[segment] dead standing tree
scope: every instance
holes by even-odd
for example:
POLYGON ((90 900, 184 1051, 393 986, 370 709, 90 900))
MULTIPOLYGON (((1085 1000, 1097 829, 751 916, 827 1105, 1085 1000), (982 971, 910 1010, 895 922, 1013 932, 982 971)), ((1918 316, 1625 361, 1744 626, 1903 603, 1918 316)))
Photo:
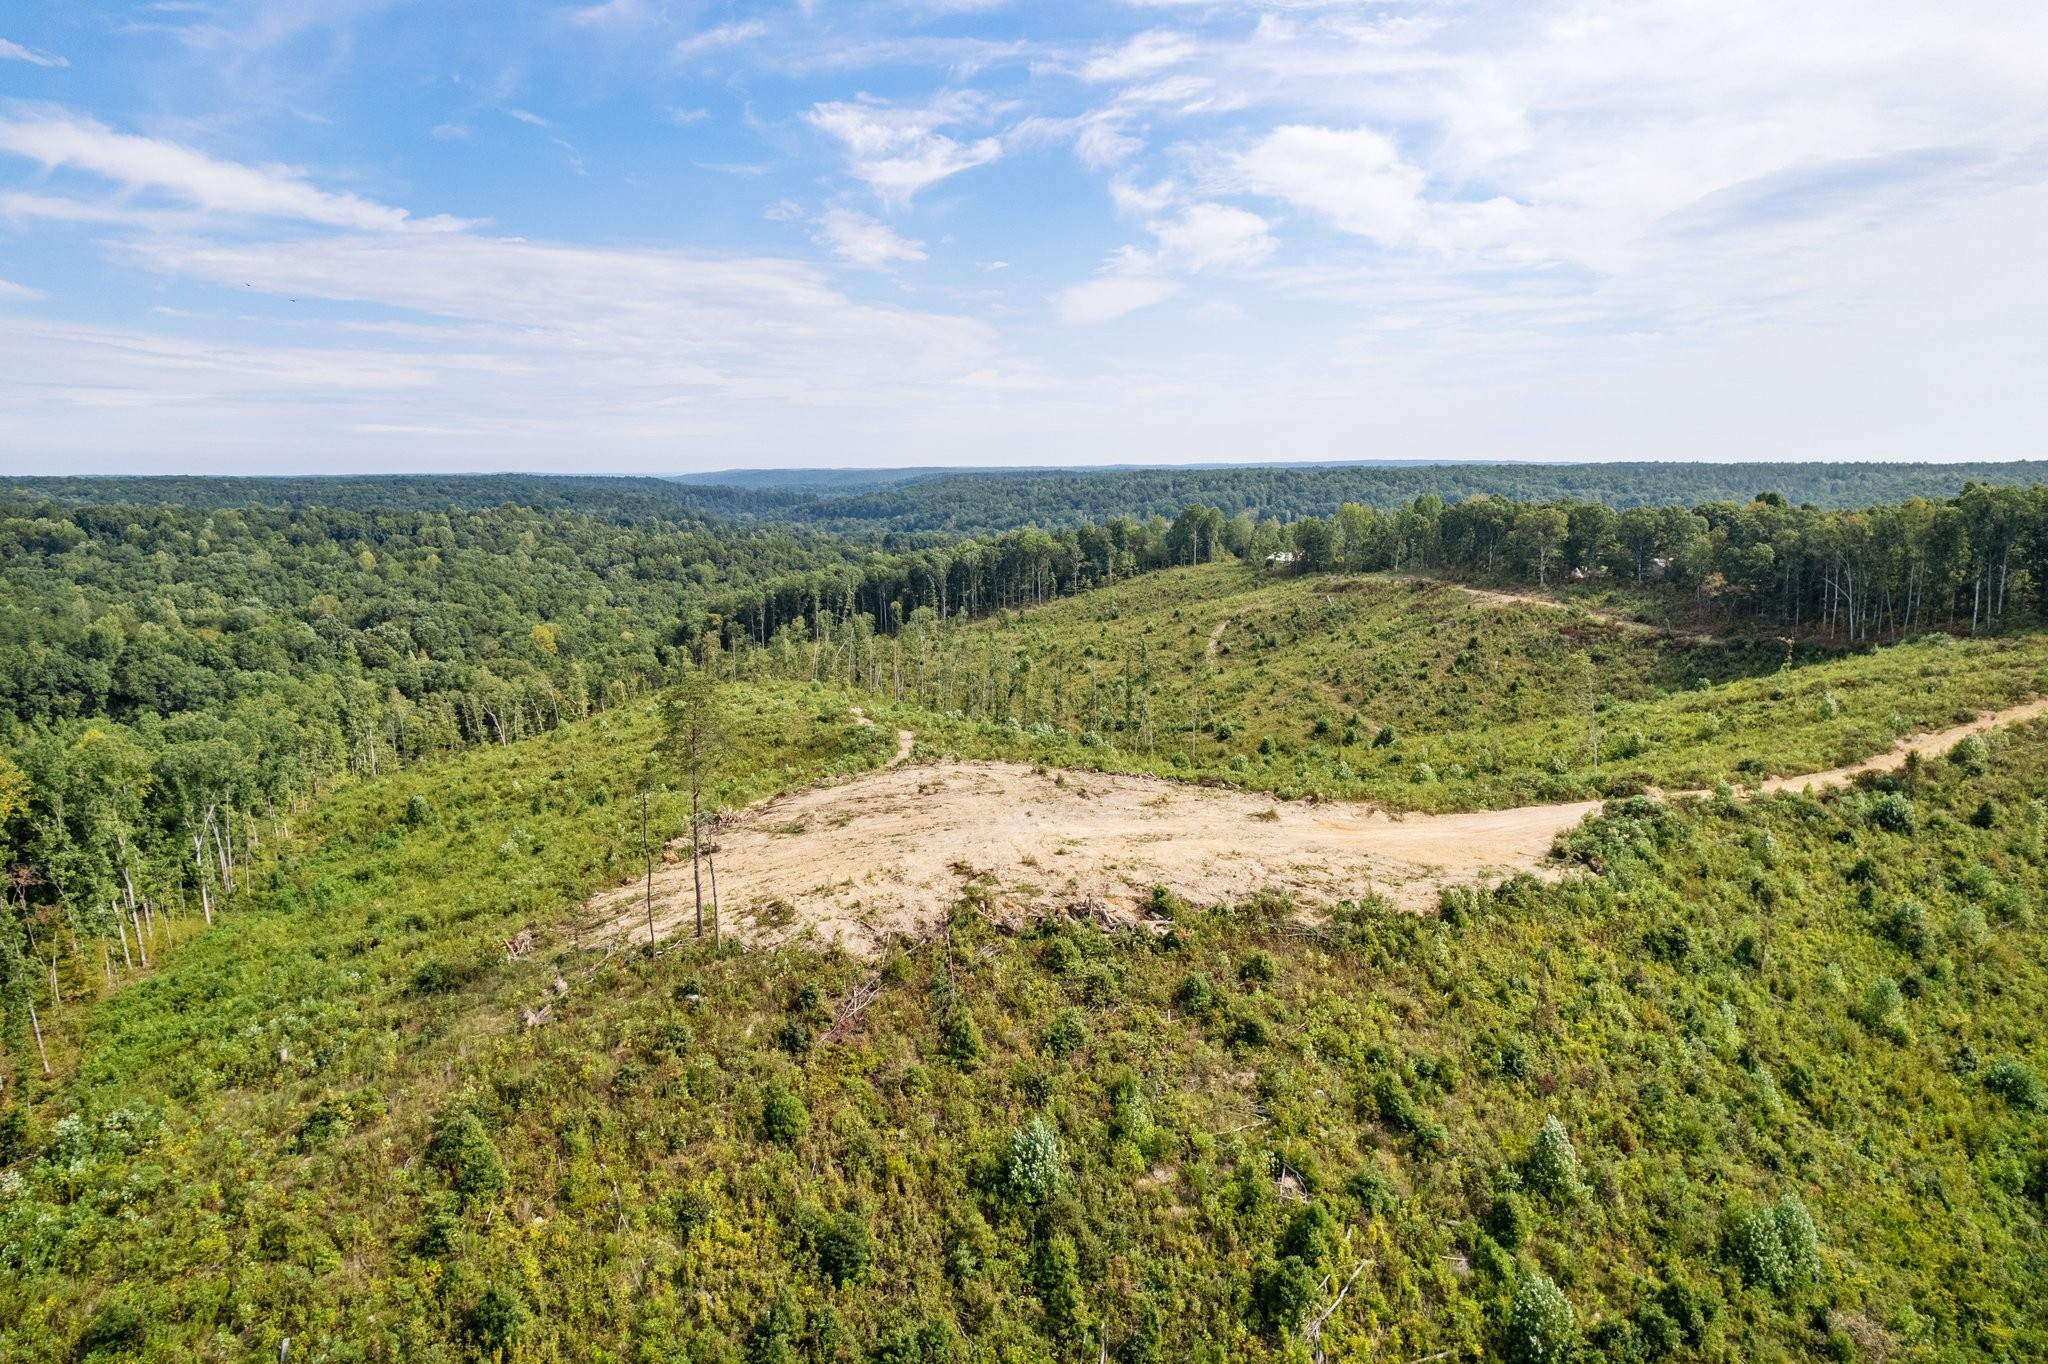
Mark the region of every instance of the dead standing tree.
POLYGON ((702 789, 719 757, 731 743, 730 715, 717 682, 709 672, 691 668, 662 700, 663 752, 687 780, 690 802, 690 828, 696 935, 701 939, 704 929, 704 905, 702 864, 702 789))

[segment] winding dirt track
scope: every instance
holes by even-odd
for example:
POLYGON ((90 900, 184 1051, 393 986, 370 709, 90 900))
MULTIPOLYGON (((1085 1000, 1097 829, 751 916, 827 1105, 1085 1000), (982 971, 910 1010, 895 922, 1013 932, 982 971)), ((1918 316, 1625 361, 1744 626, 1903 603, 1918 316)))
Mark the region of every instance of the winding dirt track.
MULTIPOLYGON (((900 730, 897 756, 881 771, 771 799, 736 816, 715 832, 725 931, 760 945, 803 937, 871 956, 894 934, 918 932, 946 914, 969 877, 996 886, 998 905, 1018 912, 1091 903, 1117 915, 1133 915, 1154 885, 1166 885, 1197 905, 1238 900, 1268 886, 1315 904, 1379 893, 1412 911, 1433 908, 1443 887, 1524 872, 1555 876, 1546 860, 1555 837, 1600 807, 1597 801, 1448 815, 1393 815, 1366 804, 1279 803, 1264 795, 1134 776, 1047 770, 1000 762, 906 763, 915 737, 900 730)), ((1964 736, 2048 714, 2047 697, 1907 742, 1863 765, 1763 783, 1766 792, 1845 784, 1859 771, 1896 768, 1909 751, 1938 755, 1964 736)), ((655 927, 664 936, 694 921, 690 871, 686 861, 654 875, 655 927)), ((647 932, 643 885, 637 882, 596 896, 587 908, 604 930, 626 938, 647 932)))

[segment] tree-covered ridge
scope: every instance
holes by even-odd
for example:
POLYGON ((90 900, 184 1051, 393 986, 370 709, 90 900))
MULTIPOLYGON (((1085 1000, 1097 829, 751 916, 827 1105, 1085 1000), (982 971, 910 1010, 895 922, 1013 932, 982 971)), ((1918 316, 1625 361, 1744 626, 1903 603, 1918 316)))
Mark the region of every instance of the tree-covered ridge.
MULTIPOLYGON (((604 954, 566 926, 585 893, 637 873, 637 774, 657 735, 638 705, 522 743, 341 788, 260 860, 213 930, 181 943, 153 975, 73 1016, 86 1044, 75 1080, 16 1078, 0 1126, 0 1355, 276 1358, 383 1359, 854 1360, 1287 1359, 1311 1326, 1330 1357, 1568 1359, 2033 1358, 2048 1348, 2037 1285, 2048 1168, 2038 1016, 2048 993, 2038 905, 2048 882, 2048 727, 1998 735, 1869 787, 1821 797, 1621 803, 1564 841, 1569 877, 1450 897, 1440 919, 1391 914, 1369 899, 1303 923, 1282 903, 1154 907, 1174 925, 1164 937, 1054 923, 1012 939, 975 910, 1003 892, 968 880, 948 933, 868 964, 808 952, 604 954), (515 962, 502 945, 525 928, 538 942, 515 962)), ((739 685, 740 745, 715 779, 724 799, 880 760, 876 735, 846 720, 850 694, 829 688, 739 685)))
POLYGON ((181 508, 203 511, 252 509, 446 513, 457 511, 484 511, 511 506, 542 512, 570 511, 614 522, 687 519, 696 514, 677 483, 653 477, 508 474, 398 475, 207 476, 195 475, 101 476, 12 476, 0 481, 0 496, 19 502, 49 501, 63 506, 181 508))
POLYGON ((2048 479, 2048 462, 1891 463, 1638 461, 1579 464, 1490 464, 1232 465, 1150 469, 820 470, 807 481, 739 471, 728 485, 692 479, 509 474, 306 477, 13 477, 0 486, 0 495, 90 505, 177 505, 202 509, 268 507, 450 511, 513 505, 576 512, 620 522, 716 517, 781 521, 860 535, 985 536, 1030 525, 1048 529, 1126 518, 1173 517, 1193 503, 1280 521, 1333 514, 1347 501, 1388 511, 1430 494, 1451 503, 1475 496, 1526 502, 1596 502, 1615 508, 1741 503, 1767 491, 1792 504, 1841 509, 1957 496, 1968 483, 2031 487, 2048 479))
POLYGON ((2033 487, 2048 477, 2048 462, 1958 464, 1629 462, 1569 465, 1521 464, 1451 464, 1312 466, 1263 465, 1108 471, 997 471, 948 475, 792 507, 776 513, 843 531, 877 529, 978 534, 1025 524, 1056 526, 1123 517, 1173 516, 1189 504, 1213 505, 1230 518, 1242 514, 1281 519, 1332 515, 1347 501, 1388 511, 1428 495, 1453 503, 1474 496, 1524 502, 1597 502, 1616 509, 1746 501, 1767 491, 1792 504, 1842 509, 1920 498, 1954 497, 1970 482, 2033 487))

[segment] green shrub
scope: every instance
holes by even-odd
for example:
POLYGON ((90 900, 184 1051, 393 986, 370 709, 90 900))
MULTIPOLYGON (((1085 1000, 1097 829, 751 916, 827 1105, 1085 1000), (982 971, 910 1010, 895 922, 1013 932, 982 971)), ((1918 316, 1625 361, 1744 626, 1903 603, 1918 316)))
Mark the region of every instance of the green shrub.
POLYGON ((1088 1005, 1098 1008, 1106 1007, 1115 1002, 1121 991, 1120 981, 1114 969, 1107 962, 1095 962, 1083 969, 1079 975, 1079 985, 1081 997, 1088 1005))
POLYGON ((1575 1149, 1562 1123, 1554 1114, 1546 1118, 1525 1160, 1523 1174, 1528 1187, 1542 1194, 1555 1198, 1570 1198, 1582 1195, 1584 1188, 1580 1165, 1575 1149))
POLYGON ((143 1347, 147 1334, 148 1319, 139 1307, 123 1299, 111 1298, 99 1303, 93 1310, 77 1343, 77 1354, 82 1358, 131 1354, 143 1347))
POLYGON ((657 1033, 654 1048, 659 1053, 678 1058, 687 1054, 694 1045, 695 1040, 694 1033, 689 1024, 681 1020, 672 1019, 665 1022, 657 1033))
POLYGON ((1087 1031, 1083 1015, 1080 1010, 1070 1007, 1062 1010, 1046 1033, 1044 1040, 1044 1049, 1055 1057, 1064 1057, 1079 1049, 1087 1043, 1087 1031))
POLYGON ((1967 775, 1980 777, 1987 771, 1989 756, 1988 746, 1983 736, 1970 734, 1957 741, 1947 753, 1948 761, 1967 775))
POLYGON ((1141 1141, 1153 1131, 1153 1122, 1142 1084, 1136 1075, 1127 1072, 1117 1077, 1110 1087, 1110 1131, 1113 1138, 1133 1142, 1141 1141))
POLYGON ((1897 981, 1888 976, 1879 976, 1871 982, 1851 1012, 1855 1018, 1874 1033, 1902 1046, 1911 1043, 1912 1033, 1904 1012, 1904 995, 1897 981))
POLYGON ((1336 1222, 1320 1203, 1309 1202, 1298 1208, 1289 1219, 1280 1238, 1278 1249, 1280 1255, 1297 1259, 1309 1265, 1315 1265, 1331 1253, 1337 1243, 1338 1233, 1336 1222))
POLYGON ((814 1040, 811 1028, 800 1019, 793 1017, 784 1020, 777 1029, 775 1040, 778 1047, 793 1057, 800 1057, 809 1052, 814 1040))
POLYGON ((715 1210, 711 1200, 703 1193, 693 1190, 685 1190, 673 1195, 669 1201, 669 1217, 678 1239, 686 1242, 701 1228, 708 1225, 715 1210))
POLYGON ((1316 1302, 1318 1279, 1310 1265, 1293 1256, 1283 1256, 1276 1259, 1269 1258, 1259 1263, 1254 1274, 1254 1301, 1263 1329, 1276 1336, 1286 1336, 1298 1328, 1316 1302))
POLYGON ((2002 1055, 1994 1060, 1984 1073, 1983 1083, 1986 1090, 2002 1098, 2016 1110, 2032 1112, 2048 1107, 2048 1095, 2044 1095, 2043 1085, 2035 1073, 2025 1062, 2014 1056, 2002 1055))
POLYGON ((1062 1157, 1058 1137, 1050 1122, 1042 1115, 1036 1115, 1014 1131, 1009 1141, 1004 1166, 1004 1182, 1010 1197, 1021 1203, 1038 1204, 1050 1197, 1062 1179, 1062 1157))
POLYGON ((1235 1017, 1227 1037, 1228 1045, 1241 1050, 1260 1048, 1269 1044, 1271 1037, 1269 1025, 1262 1017, 1253 1013, 1246 1013, 1235 1017))
POLYGON ((1866 816, 1872 825, 1882 830, 1902 834, 1912 832, 1916 826, 1917 814, 1912 801, 1897 792, 1884 792, 1870 802, 1866 816))
POLYGON ((1771 1207, 1750 1212, 1736 1221, 1729 1240, 1729 1252, 1745 1284, 1780 1295, 1817 1281, 1820 1268, 1817 1233, 1807 1211, 1799 1200, 1788 1194, 1771 1207))
POLYGON ((1072 1238, 1063 1231, 1056 1231, 1038 1240, 1032 1260, 1032 1284, 1044 1309, 1048 1335, 1056 1339, 1077 1339, 1087 1328, 1084 1299, 1080 1283, 1078 1251, 1072 1238))
POLYGON ((494 1284, 487 1288, 466 1316, 465 1323, 469 1334, 483 1358, 488 1359, 507 1351, 526 1330, 531 1321, 531 1314, 517 1289, 494 1284))
POLYGON ((1898 902, 1886 915, 1883 922, 1884 936, 1901 948, 1916 955, 1926 948, 1929 936, 1926 910, 1917 900, 1908 899, 1898 902))
POLYGON ((866 1221, 853 1211, 847 1210, 834 1215, 823 1229, 817 1240, 817 1253, 821 1275, 837 1288, 856 1282, 863 1276, 873 1259, 873 1241, 866 1221))
POLYGON ((985 1052, 980 1031, 971 1010, 964 1001, 949 992, 942 1008, 940 1023, 940 1040, 942 1054, 960 1068, 968 1069, 978 1064, 985 1052))
POLYGON ((768 1086, 762 1106, 761 1131, 764 1138, 774 1144, 792 1148, 804 1137, 809 1125, 809 1114, 802 1098, 777 1080, 768 1086))
POLYGON ((1397 1196, 1391 1183, 1382 1172, 1375 1168, 1368 1167, 1352 1174, 1344 1183, 1344 1191, 1358 1202, 1362 1213, 1370 1217, 1382 1217, 1392 1212, 1397 1204, 1397 1196))
POLYGON ((1174 991, 1174 1002, 1187 1012, 1197 1014, 1205 1012, 1212 1007, 1216 999, 1214 988, 1206 976, 1198 971, 1184 976, 1174 991))
POLYGON ((1239 969, 1239 980, 1248 984, 1271 984, 1277 977, 1277 964, 1271 952, 1260 949, 1249 954, 1239 969))
POLYGON ((481 973, 473 963, 432 960, 422 964, 413 972, 408 984, 409 991, 415 998, 450 993, 470 983, 481 973))
POLYGON ((444 1121, 429 1146, 428 1157, 447 1177, 452 1188, 466 1200, 472 1200, 501 1191, 506 1186, 506 1175, 499 1152, 475 1113, 465 1110, 444 1121))
POLYGON ((1055 975, 1063 975, 1077 967, 1081 960, 1081 953, 1070 938, 1062 934, 1051 938, 1046 944, 1041 954, 1041 961, 1047 971, 1055 975))
POLYGON ((0 1111, 0 1168, 10 1165, 25 1156, 31 1149, 28 1122, 28 1111, 24 1105, 10 1104, 4 1111, 0 1111))
POLYGON ((1488 1228, 1499 1243, 1510 1250, 1516 1250, 1523 1246, 1535 1229, 1536 1219, 1534 1211, 1526 1198, 1516 1190, 1506 1190, 1496 1195, 1489 1213, 1488 1228))
POLYGON ((1579 1336, 1574 1310, 1557 1285, 1545 1276, 1533 1274, 1523 1277, 1513 1297, 1507 1325, 1507 1357, 1514 1364, 1567 1364, 1577 1352, 1579 1336))

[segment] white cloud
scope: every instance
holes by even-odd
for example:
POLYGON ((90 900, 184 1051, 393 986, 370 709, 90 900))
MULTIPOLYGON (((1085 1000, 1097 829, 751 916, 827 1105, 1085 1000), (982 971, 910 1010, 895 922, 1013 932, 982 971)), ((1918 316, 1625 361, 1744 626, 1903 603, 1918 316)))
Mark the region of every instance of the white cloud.
POLYGON ((582 26, 605 27, 626 27, 637 26, 647 21, 649 17, 646 0, 603 0, 605 2, 572 10, 568 16, 571 23, 582 26))
POLYGON ((1256 214, 1227 205, 1200 202, 1185 209, 1179 217, 1153 224, 1152 229, 1158 239, 1162 261, 1194 272, 1214 268, 1243 268, 1261 263, 1277 249, 1278 242, 1268 234, 1268 222, 1256 214))
POLYGON ((1195 55, 1198 47, 1188 36, 1170 31, 1156 30, 1137 35, 1119 47, 1101 52, 1083 65, 1082 74, 1085 79, 1098 82, 1122 81, 1153 74, 1185 62, 1195 55))
POLYGON ((319 190, 293 169, 275 166, 257 167, 220 160, 169 141, 118 133, 93 120, 47 109, 0 120, 0 151, 37 162, 48 171, 59 168, 81 170, 115 182, 130 193, 152 191, 208 212, 234 216, 280 218, 369 231, 448 230, 461 225, 449 218, 415 219, 406 211, 349 194, 319 190))
POLYGON ((69 63, 65 58, 36 52, 21 45, 5 39, 0 39, 0 60, 14 60, 40 66, 56 68, 68 67, 69 63))
POLYGON ((43 291, 0 278, 0 298, 34 299, 44 297, 43 291))
POLYGON ((1127 246, 1116 252, 1095 278, 1065 287, 1052 297, 1061 320, 1073 325, 1091 325, 1108 321, 1166 300, 1183 289, 1179 277, 1214 269, 1241 269, 1260 264, 1279 246, 1269 234, 1267 222, 1256 214, 1228 205, 1204 202, 1191 205, 1175 216, 1149 224, 1158 244, 1156 251, 1127 246))
POLYGON ((1173 296, 1181 287, 1177 281, 1146 275, 1112 273, 1066 287, 1055 294, 1054 303, 1061 320, 1073 325, 1093 325, 1113 320, 1173 296))
POLYGON ((972 117, 979 109, 977 102, 954 96, 921 108, 892 107, 869 101, 820 103, 805 116, 812 126, 840 140, 847 149, 850 170, 888 204, 904 204, 932 183, 1001 158, 1003 146, 995 136, 964 143, 936 130, 972 117))
POLYGON ((906 240, 885 224, 855 210, 835 205, 819 217, 816 239, 850 264, 871 269, 886 269, 894 262, 921 262, 928 258, 922 242, 906 240))
POLYGON ((1143 186, 1126 179, 1117 179, 1110 182, 1109 192, 1116 210, 1124 216, 1137 218, 1150 217, 1164 212, 1175 200, 1181 192, 1180 186, 1171 180, 1164 180, 1150 186, 1143 186))
POLYGON ((505 111, 510 117, 523 123, 542 128, 552 128, 551 122, 545 118, 526 110, 517 108, 509 108, 505 111))
POLYGON ((767 33, 767 24, 751 20, 722 25, 700 32, 675 44, 674 53, 678 58, 687 58, 741 44, 767 33))
POLYGON ((1245 187, 1257 193, 1277 197, 1324 216, 1341 229, 1391 246, 1410 243, 1425 222, 1424 173, 1403 159, 1394 144, 1384 135, 1367 128, 1341 129, 1288 124, 1274 129, 1249 150, 1234 158, 1234 169, 1245 187))
POLYGON ((1117 118, 1110 116, 1086 120, 1075 139, 1076 153, 1084 165, 1097 170, 1106 169, 1127 160, 1143 149, 1143 141, 1123 131, 1117 118))

